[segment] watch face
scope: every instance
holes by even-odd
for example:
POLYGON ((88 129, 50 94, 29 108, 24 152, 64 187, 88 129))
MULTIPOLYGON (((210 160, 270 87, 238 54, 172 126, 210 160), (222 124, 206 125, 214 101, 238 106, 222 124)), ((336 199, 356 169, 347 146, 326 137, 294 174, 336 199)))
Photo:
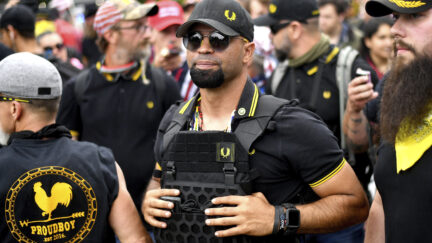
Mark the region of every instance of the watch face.
POLYGON ((299 210, 291 208, 290 208, 286 210, 288 210, 288 227, 297 228, 299 227, 300 223, 300 214, 299 210))

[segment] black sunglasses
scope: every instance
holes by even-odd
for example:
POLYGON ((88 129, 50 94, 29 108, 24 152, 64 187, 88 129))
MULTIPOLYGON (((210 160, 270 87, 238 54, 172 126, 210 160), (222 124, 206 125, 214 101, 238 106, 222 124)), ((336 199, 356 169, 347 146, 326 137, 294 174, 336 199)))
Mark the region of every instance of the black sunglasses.
POLYGON ((278 23, 274 25, 271 25, 270 28, 272 34, 274 35, 276 34, 282 29, 289 25, 290 25, 291 22, 287 22, 283 23, 278 23))
POLYGON ((27 103, 31 103, 31 101, 29 100, 22 99, 9 97, 1 96, 0 97, 0 102, 3 101, 14 101, 27 103))
POLYGON ((48 52, 48 51, 52 52, 54 48, 58 48, 56 49, 61 50, 64 46, 64 44, 63 43, 59 43, 53 46, 48 46, 43 48, 44 50, 44 51, 48 52))
POLYGON ((248 40, 242 37, 238 36, 232 37, 223 34, 217 31, 215 31, 209 34, 205 35, 204 35, 198 32, 192 32, 186 35, 183 39, 183 43, 186 48, 190 51, 195 51, 199 49, 201 45, 204 38, 204 37, 208 37, 210 45, 212 49, 219 52, 224 50, 229 46, 231 38, 240 38, 247 43, 249 42, 248 40))

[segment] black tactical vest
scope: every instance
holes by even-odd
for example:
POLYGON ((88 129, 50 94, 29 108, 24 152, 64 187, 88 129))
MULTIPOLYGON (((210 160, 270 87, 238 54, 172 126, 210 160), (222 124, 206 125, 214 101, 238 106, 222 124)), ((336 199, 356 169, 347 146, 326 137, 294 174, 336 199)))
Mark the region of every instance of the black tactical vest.
POLYGON ((165 197, 161 199, 174 202, 175 206, 169 219, 159 219, 167 223, 167 229, 155 229, 155 238, 158 243, 166 242, 185 243, 215 243, 220 242, 245 243, 253 241, 251 236, 240 236, 225 238, 218 238, 214 236, 215 231, 223 229, 222 227, 210 227, 205 224, 206 217, 204 209, 214 207, 220 207, 220 205, 212 205, 211 200, 216 197, 231 195, 249 195, 252 191, 252 181, 259 175, 249 168, 248 152, 252 144, 264 131, 269 121, 281 106, 288 103, 288 101, 268 96, 261 96, 259 100, 255 116, 241 121, 233 133, 211 131, 207 132, 185 131, 180 131, 186 122, 187 116, 179 113, 180 105, 173 118, 163 138, 163 147, 161 188, 177 188, 181 192, 179 197, 165 197))

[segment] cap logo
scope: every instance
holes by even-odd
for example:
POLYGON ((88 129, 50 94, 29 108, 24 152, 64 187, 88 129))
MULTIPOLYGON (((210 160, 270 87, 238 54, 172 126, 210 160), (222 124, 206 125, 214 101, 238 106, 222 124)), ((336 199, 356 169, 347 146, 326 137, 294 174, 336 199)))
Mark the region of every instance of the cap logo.
POLYGON ((277 11, 277 6, 274 4, 270 4, 269 7, 269 11, 272 15, 273 14, 277 11))
POLYGON ((398 6, 402 8, 416 8, 424 5, 427 4, 421 1, 413 1, 395 0, 389 0, 389 1, 394 3, 398 6))
POLYGON ((174 7, 168 7, 166 8, 160 8, 159 11, 159 17, 162 18, 170 16, 179 16, 180 14, 180 10, 178 8, 174 7))
POLYGON ((319 10, 315 10, 312 12, 312 16, 316 16, 319 15, 319 10))
POLYGON ((230 10, 225 10, 225 18, 226 16, 227 20, 232 21, 236 20, 236 16, 235 12, 232 12, 231 17, 229 15, 230 10))

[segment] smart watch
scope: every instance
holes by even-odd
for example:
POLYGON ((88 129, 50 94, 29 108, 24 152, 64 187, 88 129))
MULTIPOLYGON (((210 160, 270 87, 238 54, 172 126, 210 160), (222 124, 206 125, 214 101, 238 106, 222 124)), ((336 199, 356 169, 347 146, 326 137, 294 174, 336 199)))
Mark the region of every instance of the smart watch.
POLYGON ((284 229, 284 234, 290 235, 296 233, 300 225, 300 211, 296 208, 294 204, 288 203, 283 203, 281 206, 286 209, 285 213, 285 217, 286 223, 284 229))

